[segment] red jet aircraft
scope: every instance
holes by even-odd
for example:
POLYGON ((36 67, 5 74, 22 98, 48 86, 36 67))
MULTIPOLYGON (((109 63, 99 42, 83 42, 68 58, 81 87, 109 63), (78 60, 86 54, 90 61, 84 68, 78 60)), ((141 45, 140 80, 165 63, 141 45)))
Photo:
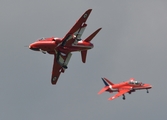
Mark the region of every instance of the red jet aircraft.
POLYGON ((105 85, 105 87, 101 89, 98 93, 99 94, 100 94, 106 91, 111 93, 114 92, 118 92, 117 94, 112 97, 111 97, 107 100, 112 100, 122 95, 123 95, 123 100, 125 100, 125 95, 123 94, 127 93, 131 94, 131 93, 136 91, 137 90, 146 89, 147 91, 147 93, 149 93, 148 89, 150 89, 153 87, 149 84, 145 84, 141 82, 133 80, 135 79, 133 78, 130 79, 130 80, 123 82, 122 82, 118 84, 113 84, 112 82, 105 78, 102 78, 103 81, 105 85))
POLYGON ((54 56, 54 60, 52 72, 51 82, 52 84, 56 84, 59 77, 61 73, 64 73, 72 54, 71 52, 79 51, 81 52, 82 62, 84 63, 86 62, 87 50, 91 49, 93 48, 93 44, 90 42, 102 28, 97 29, 97 30, 84 40, 81 40, 81 37, 86 27, 87 26, 86 21, 90 14, 92 10, 93 9, 88 9, 79 19, 66 35, 62 38, 50 37, 52 38, 43 38, 31 44, 30 43, 29 49, 36 51, 40 51, 45 54, 47 53, 55 55, 54 56))

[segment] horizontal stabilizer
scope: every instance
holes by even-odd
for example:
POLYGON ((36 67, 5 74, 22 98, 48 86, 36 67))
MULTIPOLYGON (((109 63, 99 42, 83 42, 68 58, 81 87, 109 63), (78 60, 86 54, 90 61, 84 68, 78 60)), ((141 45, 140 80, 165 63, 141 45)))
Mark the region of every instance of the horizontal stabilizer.
POLYGON ((109 86, 105 86, 105 87, 101 89, 98 93, 99 94, 100 94, 108 90, 109 88, 109 86))
POLYGON ((89 42, 93 39, 102 28, 100 28, 98 29, 88 37, 83 41, 89 42))
POLYGON ((85 51, 81 51, 82 62, 85 63, 86 62, 87 50, 83 50, 85 51))

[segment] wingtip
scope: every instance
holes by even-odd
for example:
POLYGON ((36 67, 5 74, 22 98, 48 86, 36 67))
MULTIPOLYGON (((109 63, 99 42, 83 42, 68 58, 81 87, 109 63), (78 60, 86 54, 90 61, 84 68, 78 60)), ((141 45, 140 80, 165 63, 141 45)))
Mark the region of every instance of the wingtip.
POLYGON ((98 29, 101 30, 103 28, 101 27, 98 29))
POLYGON ((86 10, 88 11, 92 11, 91 7, 90 9, 86 10))
POLYGON ((107 99, 110 101, 113 99, 109 98, 107 99))
POLYGON ((111 97, 107 99, 110 101, 114 99, 114 98, 115 97, 111 97))
POLYGON ((88 11, 87 9, 85 13, 89 13, 90 14, 92 10, 93 9, 88 9, 88 11))
POLYGON ((102 27, 96 30, 98 33, 102 28, 102 27))

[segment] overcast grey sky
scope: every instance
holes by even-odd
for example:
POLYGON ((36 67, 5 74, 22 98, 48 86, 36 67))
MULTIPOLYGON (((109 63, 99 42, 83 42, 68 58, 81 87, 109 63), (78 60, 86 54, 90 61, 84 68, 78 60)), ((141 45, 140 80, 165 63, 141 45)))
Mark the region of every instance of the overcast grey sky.
POLYGON ((90 120, 122 119, 129 120, 133 119, 138 120, 144 119, 153 120, 165 120, 167 112, 167 93, 167 39, 167 1, 163 0, 107 0, 65 0, 31 0, 27 1, 15 0, 1 0, 0 5, 0 57, 0 74, 1 78, 0 91, 0 119, 3 120, 90 120), (63 37, 69 30, 80 16, 91 7, 93 10, 87 21, 87 27, 82 38, 86 38, 90 34, 99 27, 103 28, 93 40, 94 48, 88 52, 87 63, 83 64, 79 53, 74 53, 69 63, 68 68, 60 77, 56 86, 51 85, 50 81, 53 61, 53 56, 29 50, 26 46, 42 37, 63 37), (112 101, 106 100, 114 94, 104 93, 98 96, 97 93, 104 85, 101 80, 101 77, 105 77, 116 83, 127 80, 132 77, 139 81, 152 84, 153 86, 148 95, 145 90, 135 92, 132 95, 126 94, 126 99, 124 102, 121 97, 112 101))

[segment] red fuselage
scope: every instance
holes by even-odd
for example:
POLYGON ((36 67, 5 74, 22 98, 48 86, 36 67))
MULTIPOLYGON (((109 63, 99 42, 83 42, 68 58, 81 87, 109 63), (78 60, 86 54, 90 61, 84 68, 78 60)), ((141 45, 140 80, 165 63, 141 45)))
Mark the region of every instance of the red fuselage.
POLYGON ((31 44, 30 44, 29 48, 36 51, 42 51, 40 50, 48 52, 50 54, 54 54, 56 50, 57 51, 60 51, 64 53, 71 52, 80 51, 87 50, 93 48, 93 44, 89 42, 83 41, 79 41, 75 44, 73 44, 69 46, 68 45, 62 46, 59 44, 63 41, 62 40, 61 38, 55 38, 51 37, 53 38, 47 38, 39 40, 31 44))
POLYGON ((140 82, 134 81, 127 81, 117 84, 115 84, 110 86, 110 91, 113 92, 119 91, 121 89, 132 89, 132 93, 134 89, 134 92, 136 90, 146 89, 150 89, 153 87, 149 84, 144 84, 140 82))

